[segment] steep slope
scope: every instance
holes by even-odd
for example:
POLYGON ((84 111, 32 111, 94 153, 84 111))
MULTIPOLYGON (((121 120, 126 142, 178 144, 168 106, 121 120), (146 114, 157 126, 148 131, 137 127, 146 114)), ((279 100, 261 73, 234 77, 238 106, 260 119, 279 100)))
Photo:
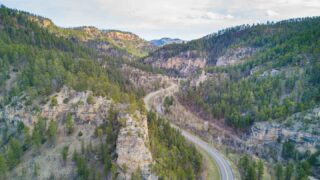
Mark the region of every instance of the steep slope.
POLYGON ((29 16, 29 20, 36 22, 41 26, 45 28, 50 32, 55 34, 72 40, 76 42, 80 42, 84 44, 89 47, 96 49, 104 55, 108 55, 112 57, 123 57, 129 59, 131 59, 146 56, 151 51, 155 50, 155 46, 132 33, 115 30, 100 30, 94 27, 90 26, 79 27, 73 28, 61 28, 57 26, 49 19, 37 16, 29 16))

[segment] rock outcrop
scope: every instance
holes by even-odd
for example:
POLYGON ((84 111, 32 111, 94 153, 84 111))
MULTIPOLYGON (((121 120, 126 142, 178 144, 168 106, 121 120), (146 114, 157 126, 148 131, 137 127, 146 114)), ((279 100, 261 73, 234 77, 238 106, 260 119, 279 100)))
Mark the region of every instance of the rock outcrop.
POLYGON ((151 73, 135 68, 125 65, 123 65, 121 69, 122 72, 127 76, 134 86, 138 89, 144 89, 142 90, 146 93, 149 93, 158 89, 162 87, 162 88, 166 87, 170 84, 169 79, 167 76, 165 76, 158 74, 151 73))
POLYGON ((68 88, 69 87, 63 87, 60 92, 53 94, 51 98, 55 97, 57 100, 57 104, 54 106, 51 105, 50 99, 45 105, 41 106, 39 110, 31 110, 30 107, 24 106, 22 102, 14 107, 8 106, 3 109, 2 113, 0 113, 0 118, 4 118, 10 121, 23 121, 25 125, 32 127, 34 122, 36 121, 39 115, 48 119, 54 119, 58 121, 64 118, 65 114, 69 112, 73 115, 76 120, 83 122, 87 122, 91 121, 97 124, 102 123, 103 119, 107 118, 107 111, 111 103, 111 101, 103 97, 94 97, 94 104, 87 104, 87 98, 93 93, 88 91, 86 92, 77 92, 68 88))
POLYGON ((221 56, 217 59, 216 66, 224 66, 237 64, 243 62, 245 58, 246 59, 253 55, 257 50, 258 49, 247 47, 239 47, 235 48, 229 48, 224 55, 221 56))
MULTIPOLYGON (((29 106, 25 106, 23 99, 16 106, 8 106, 0 110, 0 119, 6 119, 8 124, 17 124, 18 121, 21 121, 32 130, 34 126, 34 122, 38 120, 40 116, 44 117, 49 120, 56 121, 58 125, 57 134, 54 147, 51 143, 46 143, 39 148, 37 156, 34 157, 33 150, 27 151, 23 157, 23 161, 10 173, 11 179, 18 179, 23 171, 25 179, 34 179, 34 168, 38 167, 38 172, 37 179, 49 179, 53 177, 56 179, 73 179, 77 178, 74 172, 75 164, 71 159, 72 154, 75 150, 79 152, 83 142, 85 146, 92 142, 93 147, 97 146, 100 142, 95 139, 95 131, 98 126, 105 122, 108 115, 108 111, 112 102, 112 101, 102 97, 94 97, 91 92, 77 92, 66 87, 63 87, 60 92, 56 93, 51 96, 52 100, 53 96, 57 101, 53 107, 51 99, 45 104, 40 106, 38 110, 32 110, 29 106), (74 130, 72 134, 67 134, 65 126, 65 116, 70 112, 74 120, 75 126, 74 130), (69 152, 68 159, 65 163, 62 159, 61 152, 65 146, 69 146, 69 152), (87 100, 90 95, 94 99, 89 104, 87 100)), ((3 129, 0 122, 0 132, 3 129)))
POLYGON ((200 52, 194 51, 186 51, 188 52, 183 52, 175 56, 168 58, 164 57, 167 55, 163 54, 158 55, 160 56, 149 57, 145 59, 145 62, 152 65, 154 67, 177 71, 181 74, 179 75, 187 76, 194 72, 200 68, 201 70, 206 65, 207 59, 202 55, 198 53, 200 52))
POLYGON ((148 136, 148 131, 147 120, 145 115, 141 115, 137 112, 133 115, 129 115, 127 114, 120 118, 125 121, 125 125, 120 130, 117 141, 117 147, 116 152, 118 156, 117 163, 119 167, 119 179, 127 180, 131 179, 131 175, 140 169, 143 179, 152 180, 157 178, 151 171, 151 166, 153 163, 153 161, 151 153, 147 146, 149 141, 148 136))

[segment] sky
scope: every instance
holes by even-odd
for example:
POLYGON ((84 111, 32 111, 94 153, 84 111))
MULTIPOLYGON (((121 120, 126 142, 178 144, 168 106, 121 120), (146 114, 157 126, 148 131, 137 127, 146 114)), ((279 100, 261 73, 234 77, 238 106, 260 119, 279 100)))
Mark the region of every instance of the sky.
POLYGON ((298 17, 315 16, 320 16, 320 0, 0 0, 1 3, 8 7, 26 11, 52 19, 55 24, 61 27, 94 26, 103 29, 114 29, 132 32, 147 40, 156 39, 164 37, 179 38, 186 40, 195 39, 228 27, 244 24, 263 23, 269 21, 276 21, 298 17))

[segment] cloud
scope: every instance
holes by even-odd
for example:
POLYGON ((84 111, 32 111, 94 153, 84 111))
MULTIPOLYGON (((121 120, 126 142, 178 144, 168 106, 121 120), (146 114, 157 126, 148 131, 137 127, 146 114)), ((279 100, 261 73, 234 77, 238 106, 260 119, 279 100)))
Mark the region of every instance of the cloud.
POLYGON ((203 14, 202 18, 208 19, 211 20, 220 20, 233 19, 234 17, 232 15, 228 14, 227 15, 221 14, 210 12, 206 12, 204 16, 203 14))
POLYGON ((318 0, 281 0, 282 4, 284 4, 296 6, 312 7, 320 7, 320 1, 318 0))
POLYGON ((270 17, 274 17, 279 16, 279 13, 276 12, 272 10, 267 10, 266 13, 267 16, 270 17))
POLYGON ((234 18, 235 17, 229 14, 226 15, 212 12, 207 12, 203 11, 205 12, 190 13, 187 15, 181 18, 182 23, 183 22, 188 22, 189 20, 189 23, 196 22, 200 23, 207 22, 207 23, 220 21, 225 20, 230 20, 234 18))
POLYGON ((289 18, 320 15, 320 0, 199 0, 100 0, 59 0, 51 1, 47 0, 45 4, 43 0, 2 0, 2 3, 10 7, 28 11, 50 18, 57 24, 65 27, 87 25, 92 25, 102 29, 117 29, 134 32, 147 39, 159 38, 163 36, 176 37, 186 39, 194 39, 227 27, 243 24, 250 24, 258 22, 265 22, 269 20, 275 21, 289 18))

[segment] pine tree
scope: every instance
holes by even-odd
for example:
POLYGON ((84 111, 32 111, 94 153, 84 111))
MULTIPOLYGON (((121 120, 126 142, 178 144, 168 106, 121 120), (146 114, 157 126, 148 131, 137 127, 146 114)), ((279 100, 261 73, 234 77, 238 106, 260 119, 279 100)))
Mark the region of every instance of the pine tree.
POLYGON ((257 171, 258 176, 258 180, 262 180, 264 172, 264 165, 262 161, 263 160, 259 160, 257 166, 258 173, 257 171))
POLYGON ((62 154, 62 158, 65 163, 66 163, 68 155, 69 147, 70 146, 64 146, 61 153, 62 154))
POLYGON ((283 168, 281 164, 277 164, 275 167, 275 172, 276 180, 283 180, 284 179, 283 176, 283 168))
POLYGON ((66 123, 65 124, 67 132, 69 135, 73 133, 74 129, 74 120, 71 114, 72 113, 68 113, 66 119, 66 123))
POLYGON ((22 147, 19 141, 18 140, 13 138, 14 139, 10 139, 9 146, 7 153, 7 162, 9 166, 9 168, 12 168, 19 163, 20 159, 22 155, 23 151, 22 147))
POLYGON ((3 155, 0 155, 0 179, 5 179, 7 171, 7 166, 6 161, 3 155))
POLYGON ((285 180, 291 180, 294 170, 294 167, 292 163, 289 163, 287 167, 286 166, 285 176, 285 180))
POLYGON ((58 126, 56 121, 51 120, 48 127, 47 131, 47 135, 48 137, 52 144, 53 143, 54 143, 56 138, 57 132, 57 128, 58 126))
POLYGON ((51 98, 51 101, 50 106, 54 107, 58 105, 58 102, 56 97, 55 96, 51 98))
POLYGON ((40 148, 41 144, 41 138, 42 140, 40 133, 37 131, 33 131, 32 140, 32 141, 36 148, 40 148))

